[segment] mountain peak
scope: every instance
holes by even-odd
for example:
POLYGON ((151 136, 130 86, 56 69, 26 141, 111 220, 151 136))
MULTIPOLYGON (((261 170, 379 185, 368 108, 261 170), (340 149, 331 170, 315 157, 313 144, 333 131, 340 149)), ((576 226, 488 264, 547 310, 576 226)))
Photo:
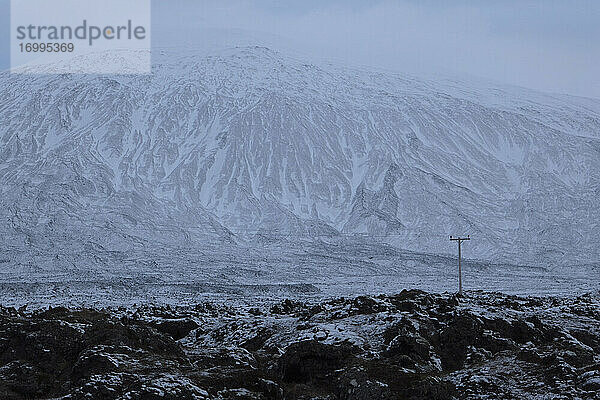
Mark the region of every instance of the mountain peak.
MULTIPOLYGON (((556 256, 545 251, 552 247, 560 250, 560 262, 590 262, 600 257, 593 213, 600 209, 597 197, 600 155, 594 141, 600 131, 600 114, 586 102, 524 91, 488 88, 444 81, 424 81, 383 72, 304 64, 265 47, 240 47, 208 55, 168 50, 157 51, 152 75, 119 77, 2 75, 0 85, 5 95, 0 104, 0 139, 4 144, 0 154, 0 175, 4 209, 31 216, 7 228, 7 234, 21 244, 25 232, 44 232, 40 237, 53 237, 40 223, 38 196, 46 199, 45 207, 62 216, 64 230, 92 217, 100 226, 122 224, 128 235, 143 240, 158 234, 154 226, 179 229, 190 242, 199 233, 222 239, 222 232, 269 231, 289 222, 291 232, 335 231, 349 233, 382 232, 387 243, 406 249, 440 254, 452 251, 441 238, 450 232, 467 232, 479 238, 468 246, 474 257, 525 263, 556 256), (33 197, 30 203, 10 194, 15 185, 28 181, 33 197), (593 214, 577 216, 567 211, 576 206, 593 214), (61 188, 49 196, 43 194, 47 187, 61 188), (357 196, 361 198, 361 212, 354 212, 357 196), (145 220, 149 230, 138 229, 145 220)), ((91 237, 102 236, 98 227, 84 229, 91 237)))

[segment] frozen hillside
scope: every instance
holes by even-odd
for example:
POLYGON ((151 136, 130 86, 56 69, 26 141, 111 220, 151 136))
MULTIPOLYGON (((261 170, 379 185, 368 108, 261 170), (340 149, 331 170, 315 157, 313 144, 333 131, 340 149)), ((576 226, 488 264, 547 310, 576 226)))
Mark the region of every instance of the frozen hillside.
POLYGON ((132 257, 126 252, 151 247, 156 252, 167 248, 212 246, 235 255, 238 247, 283 240, 354 240, 357 235, 406 250, 438 254, 454 254, 455 248, 446 237, 451 234, 471 234, 467 256, 484 260, 541 265, 585 264, 600 261, 600 100, 546 94, 483 82, 418 79, 391 73, 306 64, 264 48, 248 47, 222 51, 210 56, 179 55, 165 51, 153 53, 153 74, 142 76, 0 75, 0 232, 4 239, 3 268, 15 265, 43 268, 67 264, 79 268, 103 262, 104 257, 132 257))

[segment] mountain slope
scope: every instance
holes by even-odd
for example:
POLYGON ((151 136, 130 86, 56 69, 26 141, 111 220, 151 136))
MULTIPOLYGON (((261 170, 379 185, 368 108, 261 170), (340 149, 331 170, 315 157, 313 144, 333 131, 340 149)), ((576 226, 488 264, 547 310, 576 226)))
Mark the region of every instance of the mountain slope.
POLYGON ((89 233, 89 242, 118 247, 136 242, 200 243, 209 240, 243 243, 258 232, 266 238, 370 235, 376 240, 410 250, 434 253, 452 253, 454 249, 447 240, 448 234, 472 234, 467 253, 470 257, 519 263, 557 264, 595 262, 600 258, 598 225, 600 210, 600 102, 481 83, 417 79, 396 74, 303 64, 266 48, 236 48, 209 56, 182 56, 164 51, 155 55, 152 76, 1 75, 0 82, 4 99, 0 100, 0 178, 4 232, 10 243, 71 243, 83 240, 79 232, 89 233), (48 219, 58 218, 60 229, 48 231, 48 219), (117 231, 125 240, 111 238, 117 231))

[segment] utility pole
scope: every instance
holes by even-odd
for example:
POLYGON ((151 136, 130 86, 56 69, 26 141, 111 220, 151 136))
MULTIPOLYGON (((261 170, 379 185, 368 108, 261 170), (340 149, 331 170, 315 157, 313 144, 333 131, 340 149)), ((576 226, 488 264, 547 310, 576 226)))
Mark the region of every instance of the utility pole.
POLYGON ((462 241, 470 240, 470 235, 466 235, 468 236, 466 238, 462 237, 453 237, 451 234, 450 239, 452 241, 457 241, 458 245, 458 262, 459 284, 459 290, 458 294, 462 296, 462 279, 461 260, 461 245, 462 241))

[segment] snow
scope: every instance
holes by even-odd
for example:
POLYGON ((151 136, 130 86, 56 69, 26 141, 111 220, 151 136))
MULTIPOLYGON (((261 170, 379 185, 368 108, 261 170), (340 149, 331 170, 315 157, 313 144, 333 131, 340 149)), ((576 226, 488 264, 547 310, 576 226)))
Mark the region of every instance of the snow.
POLYGON ((0 102, 0 232, 5 242, 0 251, 0 281, 6 302, 56 302, 63 296, 77 302, 151 301, 162 296, 190 302, 205 296, 262 293, 275 297, 292 292, 304 295, 391 292, 408 286, 438 291, 455 289, 455 247, 445 239, 450 234, 470 234, 473 239, 465 248, 465 283, 473 287, 532 294, 579 293, 597 288, 600 255, 598 221, 600 217, 600 159, 596 140, 600 131, 600 101, 547 94, 483 82, 417 78, 332 65, 311 65, 264 48, 242 47, 205 55, 166 50, 156 55, 151 76, 0 75, 0 87, 6 95, 0 102))

